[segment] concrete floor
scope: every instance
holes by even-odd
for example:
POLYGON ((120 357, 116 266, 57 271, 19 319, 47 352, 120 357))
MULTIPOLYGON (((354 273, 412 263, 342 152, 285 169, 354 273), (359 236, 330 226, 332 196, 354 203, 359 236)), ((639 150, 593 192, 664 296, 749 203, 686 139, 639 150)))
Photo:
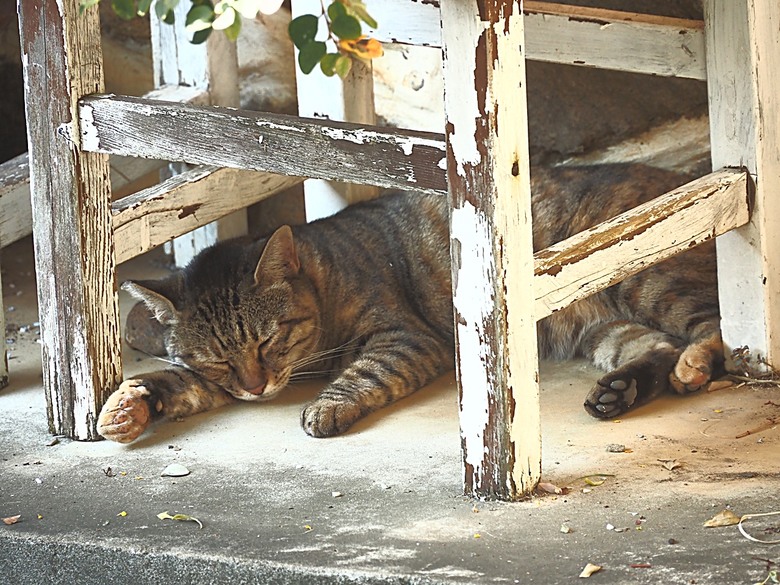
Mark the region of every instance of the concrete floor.
MULTIPOLYGON (((768 561, 780 563, 779 548, 747 541, 735 527, 704 528, 702 523, 726 507, 741 515, 780 510, 780 428, 771 427, 737 440, 735 436, 780 415, 780 392, 774 387, 740 387, 684 398, 668 397, 617 422, 595 421, 582 410, 581 401, 598 372, 583 362, 542 364, 542 396, 544 451, 543 480, 571 490, 563 495, 541 495, 520 503, 478 502, 462 496, 457 406, 451 374, 396 406, 369 417, 344 436, 323 440, 311 439, 298 428, 298 410, 317 392, 317 384, 294 387, 277 401, 263 404, 239 404, 177 423, 160 424, 135 444, 79 443, 63 439, 50 447, 41 381, 31 244, 26 239, 3 250, 3 278, 11 353, 11 383, 0 396, 0 518, 22 515, 15 525, 0 524, 0 583, 104 583, 115 580, 143 583, 571 583, 588 562, 604 567, 589 579, 599 583, 757 583, 767 576, 768 561), (160 472, 171 462, 183 463, 192 473, 180 478, 161 477, 160 472), (204 525, 156 518, 163 511, 195 515, 204 525), (609 474, 603 484, 589 487, 582 476, 609 474), (607 444, 625 444, 627 453, 608 453, 607 444), (659 460, 677 460, 680 466, 669 471, 659 460)), ((161 273, 159 257, 146 256, 122 266, 120 279, 161 273)), ((128 348, 125 357, 127 375, 157 367, 128 348)), ((762 539, 778 539, 780 520, 748 526, 762 539)))

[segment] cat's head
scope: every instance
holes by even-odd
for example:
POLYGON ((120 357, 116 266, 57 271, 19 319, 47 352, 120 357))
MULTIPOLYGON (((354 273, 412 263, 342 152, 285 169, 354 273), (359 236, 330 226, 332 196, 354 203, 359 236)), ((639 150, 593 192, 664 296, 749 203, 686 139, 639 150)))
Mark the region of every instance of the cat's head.
POLYGON ((122 287, 143 302, 166 329, 165 346, 171 359, 223 388, 238 399, 254 401, 270 399, 286 386, 293 371, 315 349, 320 333, 320 315, 311 283, 302 273, 291 229, 283 225, 267 241, 257 262, 246 246, 220 244, 201 254, 181 273, 160 281, 126 282, 122 287))

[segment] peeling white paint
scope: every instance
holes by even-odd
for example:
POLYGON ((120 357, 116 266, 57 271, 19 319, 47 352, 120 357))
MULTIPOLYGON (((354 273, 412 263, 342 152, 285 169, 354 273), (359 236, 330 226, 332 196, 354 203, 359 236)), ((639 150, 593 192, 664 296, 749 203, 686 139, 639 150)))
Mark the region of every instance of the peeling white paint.
POLYGON ((452 125, 449 141, 454 157, 458 174, 464 177, 466 164, 475 165, 479 163, 480 156, 475 139, 477 128, 477 121, 480 117, 475 81, 476 64, 474 58, 480 37, 489 25, 480 21, 470 3, 461 3, 442 12, 442 20, 452 20, 443 24, 443 37, 446 55, 445 64, 445 108, 448 123, 452 125))
POLYGON ((485 362, 488 358, 489 346, 480 339, 483 324, 493 311, 493 292, 491 284, 496 277, 488 224, 483 214, 467 201, 463 207, 452 210, 451 222, 451 238, 460 242, 461 252, 453 302, 460 321, 457 326, 459 347, 467 351, 460 353, 459 367, 462 391, 460 420, 462 437, 465 445, 465 462, 473 466, 476 478, 480 476, 485 452, 484 434, 489 420, 489 382, 485 377, 485 362))
POLYGON ((387 134, 365 129, 350 130, 346 129, 327 127, 321 129, 322 134, 332 139, 348 141, 360 145, 370 143, 391 143, 397 145, 406 156, 411 156, 415 146, 423 146, 430 147, 435 149, 444 150, 445 146, 444 141, 415 137, 403 137, 391 134, 387 134))
POLYGON ((94 122, 94 109, 88 105, 83 105, 79 110, 81 137, 81 146, 83 150, 94 152, 100 150, 100 142, 97 128, 94 122))
POLYGON ((257 120, 256 125, 262 128, 267 128, 272 130, 291 131, 303 134, 305 133, 305 129, 298 127, 289 125, 281 124, 263 120, 257 120))

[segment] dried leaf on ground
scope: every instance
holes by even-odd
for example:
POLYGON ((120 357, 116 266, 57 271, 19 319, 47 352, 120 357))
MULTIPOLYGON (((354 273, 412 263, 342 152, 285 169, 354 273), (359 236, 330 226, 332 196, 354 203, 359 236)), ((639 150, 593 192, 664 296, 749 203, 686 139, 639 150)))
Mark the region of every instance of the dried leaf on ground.
POLYGON ((603 566, 596 565, 589 562, 583 569, 579 575, 579 578, 588 578, 593 574, 601 570, 603 566))
POLYGON ((565 488, 561 488, 551 483, 545 482, 540 482, 537 487, 547 493, 558 494, 563 494, 565 488))
POLYGON ((608 474, 590 474, 592 475, 584 476, 581 478, 587 485, 592 486, 599 486, 603 484, 608 477, 614 477, 614 475, 608 474))
POLYGON ((2 518, 3 523, 7 525, 11 525, 17 523, 22 515, 16 515, 14 516, 2 518))
POLYGON ((167 511, 157 514, 157 517, 162 520, 169 519, 179 521, 189 521, 194 522, 198 524, 200 529, 202 529, 203 525, 200 520, 192 516, 184 514, 178 514, 170 515, 167 511))
POLYGON ((739 524, 740 520, 740 516, 738 516, 732 511, 726 508, 704 523, 704 527, 716 527, 729 526, 739 524))
POLYGON ((676 459, 657 459, 666 470, 672 471, 677 468, 682 467, 682 463, 676 459))

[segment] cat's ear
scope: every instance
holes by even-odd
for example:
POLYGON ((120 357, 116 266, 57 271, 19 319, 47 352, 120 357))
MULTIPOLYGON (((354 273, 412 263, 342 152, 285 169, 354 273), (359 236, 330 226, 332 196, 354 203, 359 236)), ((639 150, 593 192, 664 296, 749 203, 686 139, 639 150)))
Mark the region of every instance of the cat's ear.
POLYGON ((285 225, 276 230, 268 240, 255 270, 254 277, 255 283, 259 285, 268 284, 298 274, 300 265, 291 228, 285 225))
POLYGON ((121 288, 145 304, 161 324, 167 326, 176 323, 179 317, 179 313, 174 304, 167 296, 166 286, 168 283, 164 280, 158 281, 127 281, 123 283, 121 288))

